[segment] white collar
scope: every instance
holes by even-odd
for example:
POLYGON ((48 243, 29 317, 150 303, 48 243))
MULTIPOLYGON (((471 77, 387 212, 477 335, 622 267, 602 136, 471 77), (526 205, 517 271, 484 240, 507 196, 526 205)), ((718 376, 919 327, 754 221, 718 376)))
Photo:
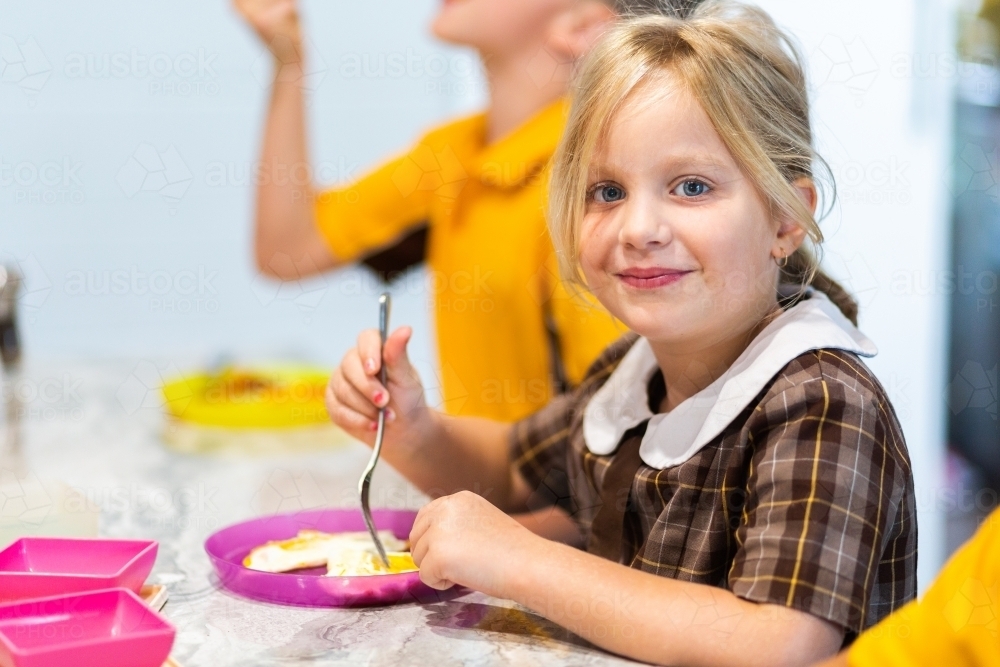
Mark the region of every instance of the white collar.
POLYGON ((837 349, 868 357, 878 354, 874 343, 856 328, 824 294, 814 291, 810 296, 784 312, 767 325, 726 372, 706 388, 685 400, 668 413, 653 415, 648 406, 647 386, 659 366, 645 337, 638 339, 603 386, 595 393, 585 408, 583 434, 587 448, 596 455, 609 455, 616 450, 624 433, 645 420, 650 420, 640 447, 640 457, 650 467, 662 469, 683 463, 719 435, 747 406, 783 367, 800 355, 815 349, 837 349))

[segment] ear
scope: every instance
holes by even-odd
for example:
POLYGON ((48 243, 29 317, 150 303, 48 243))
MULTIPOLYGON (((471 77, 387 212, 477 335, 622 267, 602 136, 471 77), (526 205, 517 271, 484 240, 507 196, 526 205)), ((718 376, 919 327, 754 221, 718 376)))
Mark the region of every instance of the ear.
POLYGON ((606 3, 600 0, 577 0, 552 23, 546 40, 548 49, 554 54, 558 54, 563 62, 572 62, 584 56, 603 35, 605 31, 615 20, 617 16, 613 9, 606 3))
MULTIPOLYGON (((772 251, 772 256, 778 259, 790 256, 800 247, 805 240, 807 232, 796 220, 784 219, 779 226, 772 251)), ((811 212, 815 213, 818 203, 818 192, 812 179, 803 177, 795 180, 792 184, 805 205, 811 212)))

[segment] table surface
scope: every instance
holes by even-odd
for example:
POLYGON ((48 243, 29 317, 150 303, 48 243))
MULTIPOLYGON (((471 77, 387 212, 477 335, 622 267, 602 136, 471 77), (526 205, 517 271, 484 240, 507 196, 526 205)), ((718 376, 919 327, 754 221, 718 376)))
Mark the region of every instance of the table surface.
MULTIPOLYGON (((27 364, 20 378, 4 379, 4 395, 18 394, 24 401, 19 450, 6 449, 0 462, 0 542, 13 530, 27 533, 99 531, 102 536, 157 539, 161 546, 150 582, 167 585, 170 597, 163 613, 178 627, 173 656, 185 667, 292 665, 531 665, 548 664, 597 666, 638 664, 602 652, 566 630, 513 603, 472 592, 430 605, 410 604, 364 609, 308 609, 265 604, 240 598, 219 587, 203 549, 204 539, 217 529, 251 517, 318 507, 357 507, 356 485, 370 450, 352 441, 323 448, 247 453, 180 454, 164 445, 165 422, 156 384, 172 370, 154 361, 56 364, 27 364)), ((417 509, 427 500, 387 466, 380 466, 373 481, 372 506, 417 509)))

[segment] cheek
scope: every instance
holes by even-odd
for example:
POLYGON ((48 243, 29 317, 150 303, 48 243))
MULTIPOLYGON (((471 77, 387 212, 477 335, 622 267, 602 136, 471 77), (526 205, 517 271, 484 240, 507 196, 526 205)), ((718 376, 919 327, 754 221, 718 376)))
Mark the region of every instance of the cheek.
POLYGON ((608 265, 616 245, 616 234, 601 216, 594 214, 587 214, 581 223, 579 234, 579 240, 578 259, 585 276, 592 286, 597 282, 601 281, 604 271, 608 265))
POLYGON ((762 220, 747 215, 744 210, 743 216, 732 216, 729 220, 742 220, 741 223, 728 225, 718 224, 705 226, 695 235, 688 239, 687 246, 702 267, 705 285, 713 294, 727 302, 724 307, 731 310, 740 310, 762 298, 768 297, 771 291, 768 286, 775 276, 769 258, 770 245, 768 241, 766 225, 762 220))

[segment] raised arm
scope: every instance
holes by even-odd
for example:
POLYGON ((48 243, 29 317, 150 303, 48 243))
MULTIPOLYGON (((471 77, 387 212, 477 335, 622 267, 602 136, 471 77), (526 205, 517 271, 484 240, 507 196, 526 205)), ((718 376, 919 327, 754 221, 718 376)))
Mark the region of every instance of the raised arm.
POLYGON ((303 92, 301 84, 304 70, 301 33, 296 0, 234 0, 235 7, 255 31, 274 56, 274 79, 265 128, 256 198, 255 241, 255 258, 259 271, 280 279, 296 279, 332 268, 340 264, 317 229, 313 204, 315 195, 307 149, 303 92))
POLYGON ((358 345, 347 353, 331 377, 326 396, 328 410, 333 421, 353 436, 371 445, 374 441, 378 408, 388 408, 383 454, 386 460, 425 493, 435 498, 466 490, 474 491, 505 511, 524 511, 530 490, 521 476, 513 471, 509 458, 508 443, 511 425, 480 418, 447 416, 426 406, 422 382, 406 356, 406 346, 412 334, 410 327, 401 327, 389 337, 384 347, 384 355, 388 376, 388 388, 378 381, 380 366, 380 340, 377 330, 366 330, 359 336, 358 345))

